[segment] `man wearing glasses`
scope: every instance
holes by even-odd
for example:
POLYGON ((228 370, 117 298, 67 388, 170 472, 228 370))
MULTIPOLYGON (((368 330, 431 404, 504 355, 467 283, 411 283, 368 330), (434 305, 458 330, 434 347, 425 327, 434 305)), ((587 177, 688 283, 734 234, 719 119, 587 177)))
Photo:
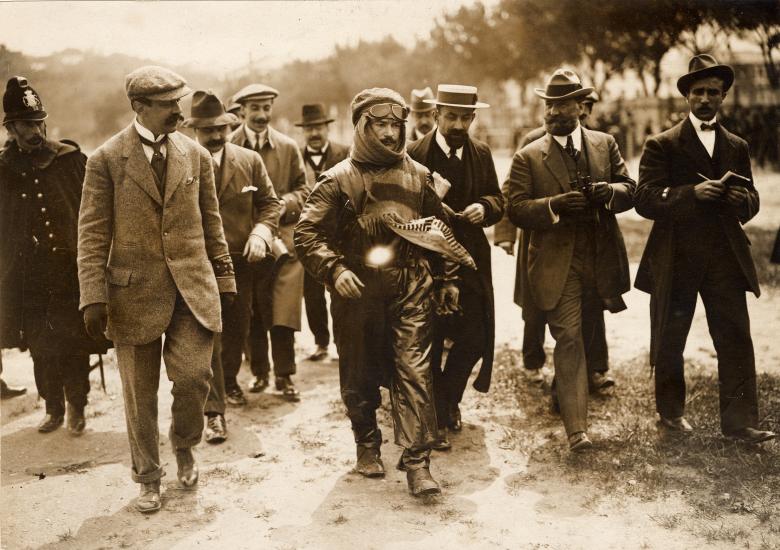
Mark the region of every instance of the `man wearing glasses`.
POLYGON ((229 306, 236 292, 233 268, 220 217, 211 159, 208 151, 176 130, 183 118, 177 101, 191 91, 182 77, 163 67, 149 66, 137 69, 126 77, 126 91, 136 120, 97 149, 87 164, 78 228, 78 264, 81 304, 88 334, 99 340, 105 331, 114 342, 123 391, 132 462, 132 479, 142 486, 135 508, 144 513, 160 510, 160 479, 164 472, 160 461, 157 404, 161 355, 173 386, 172 420, 169 438, 176 457, 179 483, 186 488, 196 485, 199 473, 191 450, 200 440, 204 425, 204 407, 209 389, 214 333, 222 331, 220 297, 229 306))
POLYGON ((332 290, 334 330, 339 357, 341 392, 357 443, 357 472, 367 477, 382 477, 385 473, 379 450, 382 440, 375 413, 381 402, 380 384, 390 388, 396 443, 404 449, 397 468, 406 471, 409 489, 414 496, 440 493, 439 485, 429 473, 430 450, 438 432, 433 398, 430 362, 432 339, 432 311, 435 292, 439 302, 458 306, 452 266, 392 232, 387 219, 399 219, 406 222, 430 215, 444 220, 441 202, 434 190, 429 171, 406 154, 405 122, 409 112, 402 97, 392 89, 374 88, 357 93, 351 105, 355 139, 348 158, 322 174, 304 209, 295 230, 295 248, 307 271, 332 290))

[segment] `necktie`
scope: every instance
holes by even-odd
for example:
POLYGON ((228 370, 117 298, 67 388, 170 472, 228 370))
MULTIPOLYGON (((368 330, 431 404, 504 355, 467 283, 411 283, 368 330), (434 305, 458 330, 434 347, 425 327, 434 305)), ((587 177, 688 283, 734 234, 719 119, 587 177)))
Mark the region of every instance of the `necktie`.
POLYGON ((166 143, 167 139, 167 135, 162 139, 155 142, 149 140, 143 137, 139 136, 142 143, 149 146, 153 149, 153 154, 150 163, 158 184, 161 194, 163 189, 165 172, 165 158, 162 154, 161 149, 162 145, 166 143))
POLYGON ((215 179, 215 186, 217 190, 219 190, 221 183, 222 176, 221 171, 220 165, 215 158, 212 158, 212 161, 215 179))
POLYGON ((259 133, 255 133, 255 143, 254 150, 259 153, 260 153, 262 147, 261 140, 262 139, 259 133))
POLYGON ((571 134, 566 137, 567 139, 566 144, 564 149, 569 156, 574 160, 577 161, 579 156, 579 151, 574 148, 573 140, 571 134))
POLYGON ((715 130, 717 126, 717 122, 713 122, 712 124, 709 124, 705 122, 701 124, 701 131, 713 131, 715 130))

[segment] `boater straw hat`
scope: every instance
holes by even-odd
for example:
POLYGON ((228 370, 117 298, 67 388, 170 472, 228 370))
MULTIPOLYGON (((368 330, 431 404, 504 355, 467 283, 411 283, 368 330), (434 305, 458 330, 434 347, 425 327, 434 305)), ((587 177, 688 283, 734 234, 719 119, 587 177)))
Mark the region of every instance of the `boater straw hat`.
POLYGON ((211 91, 198 90, 194 92, 192 101, 191 116, 183 122, 183 126, 193 128, 200 128, 222 126, 233 124, 239 121, 234 114, 226 112, 222 103, 211 91))
POLYGON ((714 57, 707 54, 701 54, 693 57, 689 62, 689 72, 679 78, 677 82, 677 88, 683 96, 687 96, 691 84, 698 79, 714 76, 721 78, 724 82, 723 92, 727 91, 732 86, 734 79, 734 71, 730 66, 726 65, 718 64, 714 57))
POLYGON ((560 68, 553 73, 548 80, 544 89, 537 88, 533 91, 541 98, 547 100, 553 100, 580 99, 588 96, 595 90, 591 87, 583 87, 581 80, 575 72, 569 69, 564 69, 560 68))
POLYGON ((457 107, 470 108, 484 108, 489 107, 489 104, 478 101, 477 88, 473 86, 450 84, 441 84, 437 86, 437 97, 434 99, 425 99, 424 102, 429 104, 436 105, 457 107))

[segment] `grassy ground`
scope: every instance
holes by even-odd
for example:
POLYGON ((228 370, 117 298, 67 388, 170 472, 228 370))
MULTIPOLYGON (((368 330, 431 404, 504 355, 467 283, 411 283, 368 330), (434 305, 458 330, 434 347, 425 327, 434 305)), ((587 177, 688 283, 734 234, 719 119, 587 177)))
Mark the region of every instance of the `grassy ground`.
MULTIPOLYGON (((687 438, 658 428, 654 414, 653 391, 645 358, 612 369, 619 390, 613 396, 594 398, 588 404, 594 450, 582 455, 573 455, 552 436, 561 423, 559 417, 550 412, 548 392, 528 383, 520 367, 522 363, 518 350, 505 347, 498 351, 494 382, 489 396, 481 398, 479 406, 490 411, 523 411, 522 415, 510 416, 505 425, 504 446, 527 453, 529 461, 528 476, 536 482, 557 478, 578 485, 595 483, 593 507, 597 507, 599 500, 614 496, 638 498, 647 501, 678 496, 690 506, 686 511, 672 510, 651 519, 666 529, 685 529, 709 542, 733 542, 738 547, 776 548, 780 537, 780 444, 776 441, 760 446, 746 445, 725 439, 720 433, 716 373, 695 364, 685 365, 689 384, 686 416, 696 428, 687 438)), ((762 405, 761 428, 780 431, 780 376, 761 375, 758 382, 759 401, 762 405)))

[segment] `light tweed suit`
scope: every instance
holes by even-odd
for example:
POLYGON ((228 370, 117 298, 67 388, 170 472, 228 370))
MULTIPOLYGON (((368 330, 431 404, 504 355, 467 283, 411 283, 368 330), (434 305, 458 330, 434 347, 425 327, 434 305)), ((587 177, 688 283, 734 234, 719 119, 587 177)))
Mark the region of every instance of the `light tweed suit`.
POLYGON ((219 292, 236 292, 233 271, 219 213, 211 157, 204 148, 180 133, 168 134, 164 198, 161 194, 133 124, 105 142, 88 161, 80 210, 78 240, 78 266, 82 309, 95 302, 108 304, 108 335, 115 343, 123 386, 134 481, 148 483, 161 478, 157 421, 157 397, 161 350, 173 388, 171 439, 173 449, 191 447, 199 442, 203 426, 203 408, 207 394, 214 332, 221 331, 219 292), (162 334, 167 336, 162 350, 162 334))

